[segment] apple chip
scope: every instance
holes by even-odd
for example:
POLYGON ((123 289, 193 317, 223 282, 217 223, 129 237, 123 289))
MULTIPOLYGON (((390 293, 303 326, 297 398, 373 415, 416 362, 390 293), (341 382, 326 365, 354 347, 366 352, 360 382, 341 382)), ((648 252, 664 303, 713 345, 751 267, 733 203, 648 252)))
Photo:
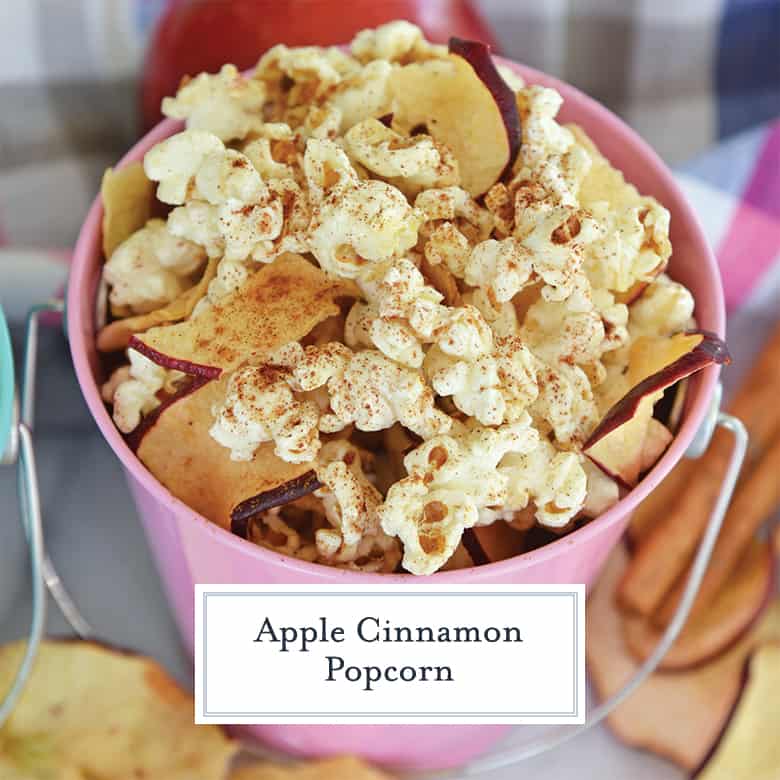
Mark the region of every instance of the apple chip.
POLYGON ((198 378, 193 384, 159 407, 142 421, 141 430, 134 433, 137 455, 153 475, 178 498, 203 516, 225 528, 231 528, 231 511, 244 500, 279 487, 300 477, 312 469, 312 463, 294 464, 279 459, 273 452, 273 441, 258 447, 251 461, 232 461, 229 450, 220 445, 208 434, 213 422, 212 407, 223 399, 226 391, 227 376, 219 380, 208 381, 198 378))
POLYGON ((177 324, 151 328, 145 334, 132 336, 129 345, 160 366, 213 379, 290 341, 297 341, 310 332, 314 326, 339 312, 337 300, 343 297, 357 297, 359 293, 354 283, 328 275, 299 255, 286 253, 254 274, 236 291, 195 318, 177 324))
POLYGON ((711 364, 730 363, 730 357, 724 342, 714 334, 701 331, 679 334, 667 339, 640 338, 632 346, 626 378, 630 390, 611 407, 583 446, 583 452, 606 473, 630 488, 637 483, 641 468, 647 467, 647 453, 643 456, 654 405, 660 398, 665 388, 711 364))
POLYGON ((433 138, 447 146, 458 161, 462 187, 475 197, 487 191, 513 163, 520 147, 520 121, 514 94, 498 72, 486 45, 453 38, 450 43, 450 55, 446 58, 410 64, 397 69, 390 78, 390 86, 394 99, 393 124, 405 133, 423 125, 433 138))
MULTIPOLYGON (((132 653, 117 651, 90 641, 45 641, 41 646, 32 675, 10 719, 0 729, 0 776, 5 780, 39 780, 59 778, 77 780, 126 780, 140 778, 175 780, 222 780, 238 747, 216 726, 194 725, 192 696, 179 687, 155 661, 132 653)), ((23 641, 0 647, 0 692, 7 689, 25 650, 23 641)))
POLYGON ((238 769, 230 776, 230 780, 389 780, 389 775, 371 767, 360 759, 353 757, 338 757, 305 763, 285 766, 281 765, 263 764, 254 765, 238 769))
POLYGON ((102 233, 103 252, 106 259, 110 258, 115 248, 137 230, 143 227, 151 216, 152 207, 154 200, 155 184, 146 177, 142 163, 137 161, 117 170, 108 167, 104 173, 101 185, 101 194, 103 206, 102 233))
POLYGON ((144 332, 154 327, 184 320, 189 317, 196 305, 207 292, 209 284, 216 275, 218 258, 211 258, 205 268, 202 276, 197 284, 163 307, 148 313, 116 320, 101 329, 97 336, 97 346, 100 351, 109 352, 126 348, 133 334, 144 332))
MULTIPOLYGON (((725 651, 743 636, 759 618, 769 599, 774 585, 772 552, 768 543, 755 541, 736 571, 712 603, 704 612, 689 619, 677 640, 658 667, 663 670, 678 670, 700 665, 725 651)), ((641 661, 649 657, 663 634, 649 621, 638 615, 625 615, 623 625, 625 640, 632 654, 641 661)))
POLYGON ((743 689, 727 728, 709 760, 695 776, 696 780, 735 780, 739 778, 750 778, 754 780, 769 780, 780 776, 780 743, 777 738, 777 728, 780 718, 780 643, 772 642, 761 646, 753 654, 748 663, 743 689))
MULTIPOLYGON (((748 633, 728 651, 705 665, 683 672, 654 674, 609 716, 609 726, 622 741, 631 746, 646 749, 668 758, 689 771, 699 766, 717 740, 739 694, 745 660, 758 642, 780 637, 780 603, 775 601, 748 633)), ((606 698, 617 692, 638 669, 639 664, 631 655, 624 643, 621 614, 615 604, 614 593, 628 560, 626 550, 620 546, 613 554, 595 590, 589 599, 586 612, 586 655, 593 684, 600 698, 606 698)))

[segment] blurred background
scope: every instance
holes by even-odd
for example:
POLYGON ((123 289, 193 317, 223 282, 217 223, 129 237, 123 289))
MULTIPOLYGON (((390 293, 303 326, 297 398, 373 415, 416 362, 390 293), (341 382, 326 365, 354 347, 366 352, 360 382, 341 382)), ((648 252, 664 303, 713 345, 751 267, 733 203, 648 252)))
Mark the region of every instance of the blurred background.
MULTIPOLYGON (((430 39, 444 43, 451 34, 490 41, 497 52, 566 80, 616 111, 667 160, 699 214, 720 262, 729 313, 729 344, 737 359, 724 378, 728 389, 740 378, 778 317, 780 289, 780 0, 331 0, 1 0, 0 5, 0 302, 9 317, 18 354, 26 308, 63 289, 70 249, 106 166, 112 165, 157 118, 160 98, 174 91, 183 74, 216 69, 225 61, 249 68, 271 44, 346 43, 359 29, 403 17, 421 26, 430 39)), ((43 328, 37 437, 48 547, 74 597, 102 635, 119 644, 154 654, 185 683, 191 678, 189 663, 182 653, 116 459, 100 437, 80 396, 60 328, 43 328)), ((522 769, 546 778, 678 780, 683 774, 662 760, 627 749, 601 729, 553 754, 536 759, 522 769)), ((7 468, 0 477, 0 642, 24 634, 29 616, 24 548, 16 512, 15 475, 7 468)), ((67 625, 53 608, 48 627, 52 633, 66 633, 67 625)))
POLYGON ((0 244, 70 246, 102 172, 158 116, 159 98, 173 90, 183 74, 216 68, 227 60, 248 68, 268 46, 280 41, 292 44, 347 42, 357 30, 398 17, 418 23, 432 40, 445 41, 451 33, 491 40, 498 52, 569 81, 619 113, 673 165, 689 160, 717 141, 780 115, 780 2, 776 0, 482 0, 286 0, 4 0, 0 5, 0 244), (47 214, 43 232, 40 213, 47 214))

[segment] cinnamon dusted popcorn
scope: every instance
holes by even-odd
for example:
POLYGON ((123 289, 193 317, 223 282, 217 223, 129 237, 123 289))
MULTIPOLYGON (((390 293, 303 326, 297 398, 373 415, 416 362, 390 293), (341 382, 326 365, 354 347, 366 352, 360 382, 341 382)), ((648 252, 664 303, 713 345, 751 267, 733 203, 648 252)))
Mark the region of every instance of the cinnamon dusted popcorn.
POLYGON ((414 574, 429 574, 436 570, 448 560, 460 541, 463 531, 478 524, 480 508, 503 505, 509 490, 509 478, 496 468, 507 452, 523 453, 534 449, 538 444, 538 434, 531 426, 528 415, 508 427, 466 429, 455 435, 434 437, 407 455, 403 461, 409 476, 391 486, 380 512, 382 526, 385 532, 400 538, 404 546, 403 566, 414 574))
POLYGON ((176 383, 185 376, 181 372, 162 368, 135 350, 131 349, 127 351, 129 365, 118 368, 102 388, 102 396, 104 400, 113 404, 113 420, 121 432, 128 433, 134 430, 139 424, 143 415, 147 414, 157 408, 161 402, 157 395, 161 390, 170 393, 174 392, 176 383))
POLYGON ((112 305, 121 309, 125 307, 132 313, 144 313, 152 311, 170 302, 193 284, 193 274, 203 265, 207 253, 197 243, 178 237, 170 232, 162 220, 152 219, 116 248, 104 267, 104 278, 111 286, 109 298, 112 305))
POLYGON ((214 409, 215 421, 209 433, 217 442, 228 449, 233 460, 250 460, 258 446, 264 442, 274 442, 275 453, 282 459, 292 463, 301 463, 313 460, 320 447, 318 432, 319 410, 315 402, 296 399, 286 380, 285 372, 277 370, 271 365, 242 368, 232 375, 228 384, 225 400, 221 406, 214 409))
POLYGON ((367 119, 351 127, 344 136, 347 152, 359 163, 371 172, 389 181, 409 196, 433 187, 443 187, 457 184, 459 180, 457 163, 450 151, 427 135, 420 134, 407 138, 374 119, 367 119))
MULTIPOLYGON (((606 453, 618 463, 599 471, 589 439, 607 410, 628 391, 632 366, 654 341, 668 338, 693 324, 693 296, 663 273, 670 257, 669 212, 626 182, 577 126, 564 126, 556 118, 563 99, 554 89, 526 83, 509 69, 500 67, 487 90, 477 44, 454 44, 452 53, 425 40, 419 28, 400 20, 357 35, 349 48, 281 45, 268 49, 248 76, 229 66, 184 81, 162 107, 168 116, 185 120, 185 130, 150 148, 142 169, 156 183, 158 200, 173 207, 165 220, 152 220, 119 245, 105 265, 113 315, 146 315, 151 344, 172 344, 170 365, 226 381, 205 384, 201 419, 190 420, 209 445, 202 448, 242 484, 224 492, 241 498, 216 519, 229 524, 234 506, 245 506, 242 485, 268 485, 247 504, 288 490, 293 501, 239 518, 243 536, 269 549, 307 561, 371 572, 427 573, 468 564, 464 529, 509 521, 519 534, 539 523, 562 532, 606 510, 619 498, 620 455, 606 453)), ((185 376, 129 350, 130 364, 117 369, 102 388, 120 430, 130 433, 185 376)), ((635 433, 639 464, 644 432, 635 433)))
POLYGON ((543 525, 555 528, 564 527, 582 508, 586 498, 587 479, 581 456, 573 452, 559 452, 543 438, 536 447, 525 452, 511 452, 504 457, 497 470, 506 478, 508 487, 504 505, 507 509, 516 511, 525 508, 530 502, 534 502, 536 519, 543 525))
POLYGON ((162 104, 162 113, 171 118, 187 120, 187 128, 209 131, 224 141, 244 138, 253 127, 262 123, 262 108, 266 99, 266 91, 262 82, 244 78, 233 65, 224 65, 218 73, 213 75, 204 73, 185 81, 180 87, 175 97, 164 97, 162 104))

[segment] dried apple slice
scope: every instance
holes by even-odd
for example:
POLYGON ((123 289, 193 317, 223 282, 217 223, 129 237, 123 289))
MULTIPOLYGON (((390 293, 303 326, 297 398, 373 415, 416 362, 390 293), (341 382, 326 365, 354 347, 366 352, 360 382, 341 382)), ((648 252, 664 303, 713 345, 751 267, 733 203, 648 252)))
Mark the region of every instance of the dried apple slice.
POLYGON ((393 125, 406 134, 423 125, 433 138, 448 146, 458 161, 462 187, 475 197, 483 194, 510 168, 520 148, 521 132, 519 115, 514 94, 499 74, 485 44, 452 38, 450 42, 450 55, 446 58, 411 64, 398 68, 390 78, 390 86, 394 99, 393 125))
MULTIPOLYGON (((780 604, 776 600, 748 633, 728 651, 707 664, 689 671, 653 675, 609 716, 608 725, 622 741, 631 746, 646 749, 668 758, 689 771, 700 765, 719 736, 739 693, 745 660, 758 642, 780 637, 780 604)), ((639 665, 625 645, 621 623, 622 617, 615 604, 614 592, 629 559, 625 549, 620 547, 614 553, 588 603, 586 614, 587 659, 594 688, 602 700, 616 693, 638 669, 639 665)))
POLYGON ((636 484, 642 465, 642 452, 655 403, 661 396, 663 390, 678 381, 714 363, 730 363, 730 357, 724 342, 716 335, 703 331, 675 335, 669 339, 640 339, 632 346, 627 375, 630 390, 610 408, 584 445, 583 450, 588 457, 610 476, 630 487, 636 484))
POLYGON ((226 377, 214 381, 197 378, 194 384, 201 383, 194 391, 189 387, 170 401, 161 412, 144 420, 136 451, 139 458, 154 476, 174 495, 198 513, 225 528, 230 528, 232 510, 248 498, 274 489, 306 474, 312 467, 312 463, 290 464, 274 455, 272 442, 261 445, 251 461, 231 461, 229 450, 218 444, 208 433, 213 422, 212 407, 224 398, 227 381, 226 377))
MULTIPOLYGON (((738 572, 733 576, 705 612, 690 619, 676 641, 659 666, 663 670, 678 670, 699 666, 728 649, 744 635, 759 618, 771 597, 774 586, 773 556, 769 543, 755 541, 745 557, 740 563, 738 572)), ((641 662, 651 654, 661 637, 662 632, 640 616, 626 614, 623 623, 625 641, 632 654, 641 662)))
POLYGON ((665 451, 673 438, 671 431, 662 423, 655 418, 651 418, 648 422, 644 440, 640 454, 640 472, 643 472, 651 468, 665 451))
POLYGON ((359 293, 354 283, 330 276, 299 255, 286 253, 250 277, 241 288, 197 317, 177 324, 153 328, 131 338, 129 345, 159 365, 194 375, 215 378, 290 341, 297 341, 311 331, 314 326, 339 312, 337 300, 343 297, 357 297, 359 293))
POLYGON ((104 174, 101 185, 101 195, 103 206, 102 233, 102 245, 105 258, 110 258, 115 248, 136 231, 145 225, 151 216, 156 184, 147 178, 141 162, 134 162, 118 170, 107 168, 104 174))
POLYGON ((498 520, 487 526, 477 526, 464 532, 463 543, 469 552, 475 564, 481 565, 487 563, 505 560, 523 552, 525 533, 516 529, 503 520, 498 520))
MULTIPOLYGON (((0 730, 0 776, 5 780, 113 778, 164 778, 168 780, 222 780, 238 747, 218 727, 193 724, 193 699, 155 661, 132 653, 114 650, 94 642, 51 640, 42 643, 31 677, 11 717, 0 730)), ((0 647, 0 691, 6 691, 25 650, 24 641, 0 647)))
POLYGON ((203 274, 197 284, 183 293, 167 305, 148 313, 116 320, 99 330, 96 341, 98 350, 105 352, 120 350, 126 348, 134 334, 145 332, 151 328, 180 321, 189 317, 196 305, 207 292, 209 284, 216 274, 218 258, 211 258, 205 268, 203 274))
POLYGON ((231 512, 231 532, 245 539, 248 538, 249 521, 262 512, 288 504, 312 493, 322 487, 322 483, 318 479, 314 470, 310 470, 269 490, 264 491, 243 501, 234 507, 231 512))
POLYGON ((287 765, 261 764, 247 766, 237 770, 230 775, 230 780, 390 780, 389 776, 370 766, 357 757, 344 756, 309 762, 303 764, 287 765))
POLYGON ((780 642, 769 642, 757 648, 747 663, 741 693, 722 736, 704 764, 693 776, 697 780, 736 780, 741 777, 753 780, 771 780, 780 776, 780 742, 777 738, 777 729, 780 719, 780 642))

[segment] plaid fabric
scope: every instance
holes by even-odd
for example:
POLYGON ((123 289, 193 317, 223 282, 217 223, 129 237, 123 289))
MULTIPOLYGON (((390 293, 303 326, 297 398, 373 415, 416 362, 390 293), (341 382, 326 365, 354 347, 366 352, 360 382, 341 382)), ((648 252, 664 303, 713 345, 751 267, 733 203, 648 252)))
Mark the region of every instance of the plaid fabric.
MULTIPOLYGON (((695 158, 680 167, 680 179, 698 210, 720 259, 729 307, 732 312, 780 285, 780 61, 780 0, 686 0, 676 3, 653 0, 545 0, 478 0, 478 6, 497 36, 502 53, 571 82, 617 111, 673 164, 695 158)), ((0 244, 8 247, 0 255, 0 294, 13 314, 27 298, 10 292, 49 292, 61 283, 64 272, 62 251, 19 254, 18 247, 66 247, 72 244, 83 216, 98 187, 101 172, 134 142, 137 126, 135 80, 149 31, 167 0, 4 0, 0 7, 0 244)))

